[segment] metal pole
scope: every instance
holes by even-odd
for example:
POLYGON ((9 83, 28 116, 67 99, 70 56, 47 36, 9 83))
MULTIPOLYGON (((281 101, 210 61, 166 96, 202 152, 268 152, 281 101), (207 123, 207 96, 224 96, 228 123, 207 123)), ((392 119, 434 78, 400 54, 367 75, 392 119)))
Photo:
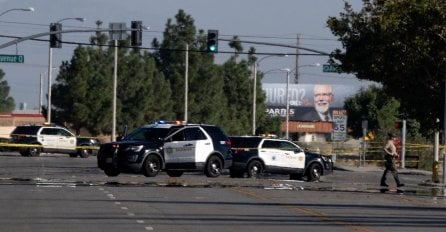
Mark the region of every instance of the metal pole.
POLYGON ((403 119, 402 122, 402 126, 401 143, 401 168, 405 168, 405 158, 406 148, 405 150, 406 144, 406 119, 403 119))
POLYGON ((184 122, 187 123, 188 119, 188 62, 189 64, 188 53, 189 47, 187 43, 186 45, 185 62, 185 85, 184 108, 184 122))
POLYGON ((252 135, 255 135, 256 133, 256 99, 257 75, 257 67, 258 63, 256 62, 254 62, 254 70, 253 87, 253 101, 252 106, 253 104, 252 115, 252 135))
POLYGON ((439 183, 439 133, 438 129, 435 133, 434 144, 434 155, 433 160, 432 177, 432 181, 435 183, 439 183))
POLYGON ((115 49, 114 54, 114 66, 113 85, 113 106, 112 113, 112 136, 111 141, 115 141, 116 139, 116 114, 117 88, 117 75, 118 55, 118 40, 114 40, 114 45, 115 49))
POLYGON ((444 125, 443 132, 443 150, 442 148, 443 154, 443 176, 442 183, 445 184, 446 184, 446 66, 445 64, 444 77, 445 84, 444 99, 444 110, 443 127, 444 125))
POLYGON ((442 169, 443 167, 442 183, 445 184, 446 184, 446 152, 443 148, 443 165, 442 169))
POLYGON ((42 89, 43 85, 43 75, 41 72, 40 77, 40 85, 39 100, 39 112, 41 115, 42 111, 42 107, 43 91, 42 89))
MULTIPOLYGON (((444 72, 444 83, 445 87, 444 96, 444 105, 443 130, 443 150, 442 148, 443 154, 443 176, 442 183, 445 184, 446 184, 446 65, 445 63, 444 72)), ((444 40, 445 40, 444 37, 439 36, 444 40)), ((444 191, 446 191, 445 189, 444 191)))
POLYGON ((289 82, 290 76, 289 78, 290 70, 287 70, 287 75, 286 92, 286 139, 289 139, 289 82))
POLYGON ((51 90, 52 72, 52 49, 50 45, 49 46, 49 53, 48 70, 48 91, 47 108, 47 121, 50 125, 51 123, 51 90))

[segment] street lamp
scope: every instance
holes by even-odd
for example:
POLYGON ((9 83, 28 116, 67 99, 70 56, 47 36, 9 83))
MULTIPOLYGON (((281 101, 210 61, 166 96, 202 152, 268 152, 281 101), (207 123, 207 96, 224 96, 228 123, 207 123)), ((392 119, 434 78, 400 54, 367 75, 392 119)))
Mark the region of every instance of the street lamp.
POLYGON ((255 135, 256 127, 256 101, 257 83, 257 70, 259 65, 261 61, 267 58, 274 57, 286 57, 289 55, 285 54, 276 54, 272 55, 268 55, 264 57, 263 57, 254 63, 254 69, 253 88, 253 94, 252 113, 252 135, 255 135))
POLYGON ((33 7, 29 7, 27 8, 15 8, 7 10, 1 13, 0 12, 0 16, 1 16, 11 11, 32 11, 30 12, 34 11, 34 8, 33 7))
MULTIPOLYGON (((47 120, 50 125, 51 122, 51 89, 52 71, 52 48, 50 44, 49 43, 49 47, 48 70, 48 90, 47 109, 47 120)), ((60 20, 59 20, 55 23, 59 23, 66 20, 75 20, 83 22, 87 19, 79 17, 71 18, 73 17, 67 17, 69 18, 64 18, 60 20)))

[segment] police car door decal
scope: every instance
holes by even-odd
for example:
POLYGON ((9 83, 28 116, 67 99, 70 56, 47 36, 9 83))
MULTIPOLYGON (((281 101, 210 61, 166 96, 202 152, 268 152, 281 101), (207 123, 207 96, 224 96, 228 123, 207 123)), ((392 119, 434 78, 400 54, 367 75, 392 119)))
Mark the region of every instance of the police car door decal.
POLYGON ((281 141, 281 145, 280 146, 283 153, 285 155, 283 161, 285 162, 283 163, 284 167, 297 168, 302 168, 302 170, 305 166, 305 156, 304 152, 303 152, 291 143, 287 141, 281 141))

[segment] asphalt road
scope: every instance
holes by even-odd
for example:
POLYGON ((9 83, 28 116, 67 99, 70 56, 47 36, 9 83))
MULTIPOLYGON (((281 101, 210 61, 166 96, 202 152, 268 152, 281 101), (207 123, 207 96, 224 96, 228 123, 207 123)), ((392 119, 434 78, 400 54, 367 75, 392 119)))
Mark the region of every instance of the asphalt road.
POLYGON ((96 158, 70 158, 66 155, 50 155, 44 154, 40 157, 22 157, 14 153, 0 153, 0 231, 175 231, 293 231, 303 230, 314 231, 444 231, 446 227, 446 199, 443 195, 443 187, 428 185, 429 176, 421 172, 401 171, 401 179, 407 184, 402 195, 395 192, 380 193, 378 183, 381 173, 380 169, 362 169, 338 170, 316 183, 289 181, 286 176, 266 176, 261 179, 232 179, 226 175, 216 178, 208 178, 198 173, 190 173, 178 178, 171 178, 163 173, 153 178, 147 178, 140 175, 123 174, 113 178, 107 177, 96 166, 96 158))

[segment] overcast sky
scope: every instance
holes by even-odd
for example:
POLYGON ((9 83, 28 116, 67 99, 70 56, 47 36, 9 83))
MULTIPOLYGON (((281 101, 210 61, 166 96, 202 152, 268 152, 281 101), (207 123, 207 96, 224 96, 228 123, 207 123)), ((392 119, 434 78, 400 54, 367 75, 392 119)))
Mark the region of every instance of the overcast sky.
MULTIPOLYGON (((132 20, 141 20, 145 26, 149 26, 150 30, 143 33, 143 47, 149 47, 154 37, 162 39, 162 33, 169 18, 173 18, 180 8, 194 18, 197 29, 218 29, 221 38, 229 39, 236 35, 242 40, 276 43, 291 45, 296 45, 296 36, 300 34, 300 46, 330 53, 334 48, 342 48, 326 26, 326 21, 329 16, 338 16, 343 10, 344 2, 340 0, 130 0, 126 1, 114 0, 0 0, 0 13, 13 8, 33 7, 35 12, 12 11, 0 16, 0 44, 14 40, 5 36, 27 36, 48 31, 50 23, 66 18, 77 17, 87 18, 85 22, 70 20, 63 21, 63 29, 86 29, 95 28, 95 21, 102 20, 106 29, 111 22, 125 22, 129 28, 132 20)), ((21 64, 0 63, 0 68, 6 73, 5 77, 11 88, 10 94, 15 100, 18 108, 20 103, 25 102, 29 110, 39 106, 40 84, 40 76, 43 75, 43 104, 46 105, 48 57, 48 42, 27 41, 1 50, 0 54, 17 54, 25 56, 25 63, 21 64)), ((325 83, 363 85, 368 83, 356 81, 354 76, 323 73, 322 68, 308 66, 316 63, 325 64, 328 57, 318 56, 300 56, 299 62, 301 66, 299 83, 325 83)), ((273 57, 263 60, 260 65, 260 70, 264 72, 272 69, 295 68, 295 55, 286 57, 273 57)), ((69 60, 76 45, 63 44, 63 49, 53 49, 53 66, 58 67, 63 60, 69 60)), ((63 41, 88 42, 92 33, 63 34, 63 41)), ((255 45, 258 52, 296 53, 295 49, 255 45)), ((268 72, 265 82, 284 82, 285 73, 268 72)), ((222 62, 227 59, 227 55, 217 53, 215 62, 222 62)), ((362 0, 348 0, 358 10, 362 5, 362 0)), ((220 51, 230 51, 224 42, 220 41, 220 51)), ((246 52, 253 44, 243 44, 246 52)), ((57 74, 56 69, 53 73, 53 80, 57 74)), ((41 39, 48 39, 47 35, 41 39)))

